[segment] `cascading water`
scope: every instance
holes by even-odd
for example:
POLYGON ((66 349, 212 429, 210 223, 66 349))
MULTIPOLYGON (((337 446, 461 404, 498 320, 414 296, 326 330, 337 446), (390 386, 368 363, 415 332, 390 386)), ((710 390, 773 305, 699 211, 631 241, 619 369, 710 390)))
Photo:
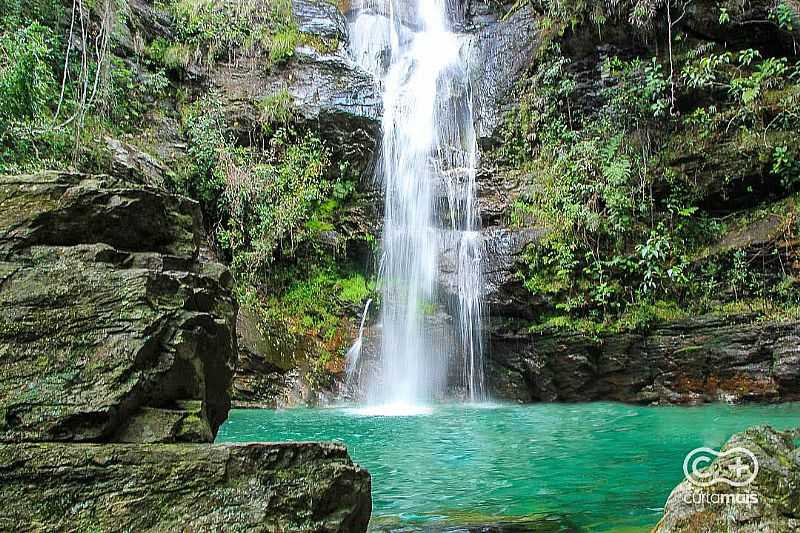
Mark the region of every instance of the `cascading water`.
POLYGON ((357 369, 361 353, 365 325, 372 299, 368 299, 365 306, 360 324, 356 341, 348 351, 346 355, 346 371, 348 383, 351 382, 357 369))
POLYGON ((371 384, 368 395, 371 404, 420 404, 445 395, 448 385, 448 368, 457 359, 463 369, 463 385, 471 401, 483 398, 482 296, 483 292, 482 267, 483 248, 475 189, 477 146, 467 65, 463 56, 469 37, 452 32, 449 27, 447 0, 362 0, 351 28, 353 57, 362 67, 372 72, 382 87, 384 108, 381 156, 376 169, 376 178, 383 186, 386 199, 381 271, 383 293, 380 374, 371 384), (441 281, 440 257, 449 249, 455 264, 455 297, 446 303, 436 290, 441 281), (461 342, 448 342, 440 327, 432 327, 432 315, 440 304, 448 303, 461 342))

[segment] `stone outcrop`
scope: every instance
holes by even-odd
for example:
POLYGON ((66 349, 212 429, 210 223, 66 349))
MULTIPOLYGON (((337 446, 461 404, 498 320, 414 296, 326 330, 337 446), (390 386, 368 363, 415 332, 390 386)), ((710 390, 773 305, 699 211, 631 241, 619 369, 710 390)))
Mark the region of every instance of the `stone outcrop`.
POLYGON ((708 316, 674 322, 655 327, 647 333, 607 335, 597 338, 574 332, 553 331, 535 334, 509 323, 495 324, 492 331, 487 377, 490 387, 498 398, 519 401, 576 401, 609 400, 637 403, 698 403, 712 401, 788 401, 800 398, 800 321, 759 322, 743 317, 723 318, 708 316))
POLYGON ((748 2, 739 2, 735 0, 726 0, 719 2, 712 0, 703 0, 687 5, 686 18, 687 29, 694 35, 707 40, 725 44, 734 49, 750 47, 755 44, 767 47, 776 53, 796 54, 796 43, 800 36, 800 29, 795 25, 777 25, 771 15, 776 4, 768 0, 756 0, 748 2), (720 9, 725 9, 730 16, 728 21, 721 21, 718 15, 720 9))
MULTIPOLYGON (((232 336, 236 311, 228 270, 220 264, 195 262, 202 229, 200 210, 194 201, 109 177, 52 172, 28 176, 0 177, 0 200, 4 206, 0 220, 0 280, 0 358, 3 362, 0 398, 0 441, 104 441, 121 432, 125 433, 143 408, 175 410, 181 400, 199 400, 204 439, 210 441, 229 410, 228 386, 235 362, 236 346, 232 336)), ((174 424, 158 440, 181 440, 185 433, 174 424)))
POLYGON ((0 494, 5 502, 0 511, 0 529, 7 531, 91 531, 302 532, 349 533, 366 531, 371 511, 369 474, 351 462, 344 447, 336 444, 290 443, 286 444, 206 446, 181 444, 163 445, 130 444, 85 445, 31 444, 0 445, 0 494))
MULTIPOLYGON (((788 432, 779 432, 767 426, 750 428, 733 436, 722 448, 722 452, 738 448, 745 448, 753 454, 758 462, 758 472, 752 482, 742 487, 733 487, 723 482, 707 487, 698 487, 686 480, 674 489, 666 503, 664 516, 655 529, 655 533, 700 533, 725 531, 731 533, 780 533, 800 530, 800 451, 796 445, 800 431, 788 432)), ((731 468, 735 466, 736 454, 719 456, 708 468, 713 480, 722 476, 730 478, 731 468)))
POLYGON ((513 103, 511 92, 523 72, 529 68, 541 43, 538 34, 537 16, 532 6, 528 4, 524 4, 502 19, 487 16, 479 22, 480 26, 474 30, 474 36, 470 46, 469 63, 473 92, 476 96, 475 108, 476 120, 476 129, 479 139, 486 140, 491 138, 503 119, 504 113, 508 111, 513 103))
POLYGON ((272 330, 268 334, 263 331, 265 326, 258 320, 257 315, 253 310, 245 306, 241 309, 237 322, 237 331, 239 350, 239 358, 233 382, 232 400, 235 407, 248 408, 286 408, 315 402, 314 391, 305 378, 305 373, 308 369, 298 362, 298 355, 308 351, 307 340, 272 330))
POLYGON ((227 418, 237 349, 235 329, 237 313, 230 274, 224 265, 201 259, 202 221, 198 203, 153 187, 115 177, 64 172, 45 172, 33 175, 0 176, 0 491, 7 504, 0 512, 0 529, 11 531, 172 531, 365 532, 371 511, 370 476, 350 461, 343 446, 323 444, 268 444, 245 446, 211 446, 219 425, 227 418))

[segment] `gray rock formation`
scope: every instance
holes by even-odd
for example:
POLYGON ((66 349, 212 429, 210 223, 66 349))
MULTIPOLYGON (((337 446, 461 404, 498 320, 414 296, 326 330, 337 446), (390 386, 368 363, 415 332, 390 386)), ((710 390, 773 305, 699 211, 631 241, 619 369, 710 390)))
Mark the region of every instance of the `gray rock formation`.
POLYGON ((290 61, 272 68, 267 67, 267 59, 260 54, 242 57, 233 62, 218 64, 210 75, 210 83, 218 89, 226 104, 228 120, 239 132, 240 137, 247 138, 260 122, 258 103, 264 99, 283 91, 288 91, 299 121, 315 129, 334 151, 337 160, 349 162, 359 174, 369 169, 377 141, 382 102, 381 95, 373 77, 355 64, 349 56, 347 23, 341 13, 332 3, 316 0, 293 0, 293 12, 299 28, 307 38, 295 51, 290 61))
POLYGON ((520 401, 576 401, 609 400, 637 403, 699 403, 713 401, 790 401, 800 398, 800 325, 797 321, 777 322, 757 322, 742 316, 724 318, 709 316, 668 323, 653 328, 648 333, 608 335, 595 338, 580 333, 555 331, 533 334, 525 327, 515 328, 510 321, 503 324, 496 321, 490 335, 490 354, 488 376, 490 387, 499 398, 520 401))
POLYGON ((371 511, 370 476, 350 461, 343 446, 322 444, 215 446, 210 443, 229 411, 231 382, 237 351, 235 328, 237 306, 232 297, 230 273, 222 264, 198 260, 203 237, 200 210, 194 201, 154 188, 112 177, 60 172, 0 177, 0 362, 0 494, 7 503, 0 512, 0 529, 10 531, 164 531, 365 532, 371 511))
POLYGON ((476 31, 470 44, 469 53, 470 74, 475 101, 476 127, 478 137, 483 140, 490 139, 502 121, 504 113, 512 106, 511 91, 519 79, 520 74, 530 67, 540 42, 537 38, 537 18, 530 4, 524 4, 506 18, 499 20, 493 20, 476 31))
MULTIPOLYGON (((0 382, 0 440, 7 442, 40 440, 101 441, 124 429, 143 407, 171 407, 179 400, 199 400, 208 441, 228 414, 229 402, 227 387, 235 364, 236 346, 232 338, 236 309, 230 290, 232 281, 226 268, 219 264, 195 262, 202 226, 198 204, 187 199, 107 177, 52 172, 28 176, 0 177, 0 201, 5 205, 0 220, 0 325, 0 354, 4 369, 0 382)), ((166 433, 164 440, 180 440, 180 435, 166 433)))

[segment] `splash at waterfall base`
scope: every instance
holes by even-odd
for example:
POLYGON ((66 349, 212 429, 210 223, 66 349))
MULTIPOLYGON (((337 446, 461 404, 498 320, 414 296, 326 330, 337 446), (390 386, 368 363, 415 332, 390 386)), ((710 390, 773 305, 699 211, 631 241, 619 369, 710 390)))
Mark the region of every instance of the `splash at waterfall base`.
POLYGON ((419 405, 447 396, 452 385, 460 386, 466 399, 481 400, 484 396, 483 371, 483 315, 482 244, 475 186, 478 153, 469 74, 465 51, 471 39, 451 31, 452 18, 458 15, 442 0, 416 2, 366 2, 351 22, 353 59, 373 75, 383 94, 383 135, 374 178, 384 191, 384 224, 380 270, 382 293, 379 358, 367 374, 359 364, 362 336, 349 354, 348 374, 366 385, 366 398, 371 405, 419 405), (457 281, 449 299, 439 293, 442 277, 449 270, 457 281))

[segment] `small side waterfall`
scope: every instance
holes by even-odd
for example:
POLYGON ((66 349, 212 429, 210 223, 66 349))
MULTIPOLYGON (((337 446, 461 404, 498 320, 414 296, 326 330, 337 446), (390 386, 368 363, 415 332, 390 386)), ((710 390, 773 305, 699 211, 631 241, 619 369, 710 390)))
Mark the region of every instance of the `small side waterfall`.
POLYGON ((347 382, 351 381, 358 367, 363 341, 364 328, 372 299, 368 299, 364 309, 358 332, 358 336, 352 347, 348 351, 346 355, 346 366, 347 382))
POLYGON ((448 371, 456 361, 463 369, 463 386, 470 400, 483 399, 483 251, 475 182, 478 153, 468 72, 464 55, 470 37, 451 32, 447 0, 361 0, 351 26, 353 58, 364 68, 372 72, 382 87, 384 108, 381 156, 376 169, 376 180, 382 184, 385 195, 385 219, 380 270, 383 290, 380 373, 368 389, 369 403, 412 405, 425 403, 444 396, 449 386, 448 371), (440 259, 448 249, 455 264, 455 282, 449 283, 456 296, 445 299, 438 288, 442 282, 440 259), (444 306, 457 324, 447 324, 461 342, 449 340, 440 327, 431 327, 431 316, 444 306))

